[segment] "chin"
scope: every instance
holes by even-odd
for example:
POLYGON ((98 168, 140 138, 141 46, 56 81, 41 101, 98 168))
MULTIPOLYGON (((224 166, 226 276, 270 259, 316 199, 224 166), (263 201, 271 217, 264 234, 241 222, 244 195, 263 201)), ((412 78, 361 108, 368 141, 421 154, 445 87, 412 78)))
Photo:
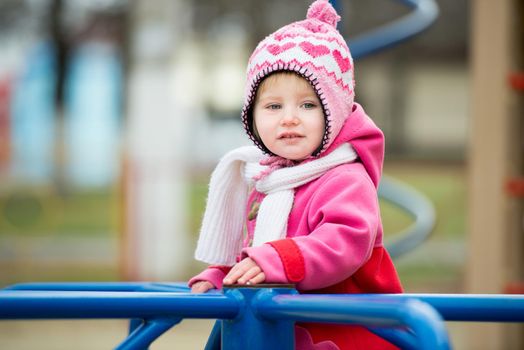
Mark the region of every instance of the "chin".
POLYGON ((298 161, 303 160, 307 158, 307 155, 304 156, 304 155, 291 154, 287 153, 289 154, 284 154, 280 155, 280 156, 289 160, 296 161, 298 161))
POLYGON ((303 160, 310 156, 311 153, 307 153, 303 151, 297 150, 295 151, 291 149, 277 149, 273 148, 273 149, 269 148, 270 152, 280 157, 290 160, 294 161, 298 161, 303 160))

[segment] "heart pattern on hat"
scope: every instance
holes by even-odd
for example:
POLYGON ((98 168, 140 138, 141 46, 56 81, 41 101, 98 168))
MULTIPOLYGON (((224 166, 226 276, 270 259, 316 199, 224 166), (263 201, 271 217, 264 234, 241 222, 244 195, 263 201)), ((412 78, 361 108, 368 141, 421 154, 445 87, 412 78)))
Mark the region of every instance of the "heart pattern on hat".
POLYGON ((350 61, 348 57, 343 58, 339 50, 334 50, 333 52, 333 56, 335 59, 342 72, 344 73, 351 69, 351 65, 350 61))
POLYGON ((267 51, 271 53, 273 55, 277 55, 290 49, 296 46, 296 44, 291 42, 289 42, 282 45, 274 44, 272 44, 267 46, 267 51))
POLYGON ((330 53, 330 49, 327 47, 323 45, 315 45, 309 42, 302 42, 298 45, 311 56, 315 58, 325 55, 329 53, 330 53))

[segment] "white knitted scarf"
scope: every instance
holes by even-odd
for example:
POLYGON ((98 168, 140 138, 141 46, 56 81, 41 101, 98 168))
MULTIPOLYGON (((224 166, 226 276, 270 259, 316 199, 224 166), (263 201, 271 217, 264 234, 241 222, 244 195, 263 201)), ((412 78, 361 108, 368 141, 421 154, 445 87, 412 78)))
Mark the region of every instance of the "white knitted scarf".
POLYGON ((229 152, 222 158, 212 174, 209 187, 209 192, 205 212, 195 255, 195 259, 211 264, 232 265, 236 263, 236 258, 242 248, 244 219, 250 185, 254 184, 257 191, 266 194, 260 206, 257 216, 253 242, 253 246, 259 246, 265 243, 286 237, 288 219, 294 200, 294 188, 307 183, 321 176, 329 170, 339 165, 357 160, 357 154, 349 143, 345 143, 326 156, 294 166, 277 169, 259 180, 254 182, 253 177, 265 169, 258 163, 264 156, 260 150, 254 146, 240 147, 229 152))

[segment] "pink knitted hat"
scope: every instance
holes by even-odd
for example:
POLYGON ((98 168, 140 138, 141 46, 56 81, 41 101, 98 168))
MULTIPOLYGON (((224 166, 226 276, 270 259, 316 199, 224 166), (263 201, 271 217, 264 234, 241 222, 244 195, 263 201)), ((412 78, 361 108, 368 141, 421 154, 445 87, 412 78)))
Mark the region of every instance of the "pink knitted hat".
POLYGON ((312 156, 317 156, 328 148, 340 131, 345 121, 351 113, 354 99, 354 82, 353 61, 347 44, 335 27, 340 18, 328 0, 317 0, 308 8, 307 19, 286 25, 264 39, 258 45, 248 61, 245 100, 241 115, 244 127, 251 140, 266 153, 272 154, 254 134, 252 109, 257 90, 263 79, 276 71, 289 71, 294 72, 307 80, 315 90, 322 104, 326 127, 321 147, 312 156))

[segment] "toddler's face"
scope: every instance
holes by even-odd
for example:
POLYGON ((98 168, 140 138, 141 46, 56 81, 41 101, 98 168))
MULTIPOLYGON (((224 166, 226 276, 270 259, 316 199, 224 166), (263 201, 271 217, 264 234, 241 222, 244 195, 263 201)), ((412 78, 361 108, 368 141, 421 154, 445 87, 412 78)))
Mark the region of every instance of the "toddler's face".
POLYGON ((314 90, 306 80, 292 73, 278 73, 268 77, 263 81, 258 90, 253 110, 253 114, 256 131, 265 146, 273 153, 284 158, 292 160, 302 160, 311 155, 321 144, 324 134, 325 124, 322 106, 314 90))

